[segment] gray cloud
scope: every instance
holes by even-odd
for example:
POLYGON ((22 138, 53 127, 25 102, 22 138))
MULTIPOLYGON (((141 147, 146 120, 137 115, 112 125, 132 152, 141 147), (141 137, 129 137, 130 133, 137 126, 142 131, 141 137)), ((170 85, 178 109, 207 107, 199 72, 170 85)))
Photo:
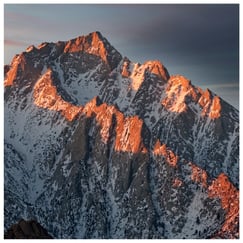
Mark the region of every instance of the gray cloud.
POLYGON ((4 41, 4 45, 9 46, 19 46, 23 47, 26 46, 26 43, 21 41, 13 40, 5 39, 4 41))

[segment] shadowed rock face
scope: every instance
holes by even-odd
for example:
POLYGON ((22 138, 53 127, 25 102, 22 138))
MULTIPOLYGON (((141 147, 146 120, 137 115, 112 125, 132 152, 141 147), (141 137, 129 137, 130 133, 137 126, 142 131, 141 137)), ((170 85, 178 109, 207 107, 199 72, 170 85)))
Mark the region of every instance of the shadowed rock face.
POLYGON ((5 77, 4 140, 4 222, 6 232, 13 237, 16 231, 18 237, 34 237, 36 221, 27 222, 22 220, 14 226, 21 218, 35 218, 55 238, 75 239, 80 238, 90 239, 97 238, 136 239, 149 238, 239 238, 239 112, 209 90, 204 91, 193 85, 191 81, 180 75, 170 76, 163 64, 158 61, 148 61, 143 64, 134 63, 123 57, 98 31, 66 42, 44 43, 37 47, 31 46, 24 52, 14 57, 12 63, 4 68, 5 77))
POLYGON ((48 233, 39 223, 34 220, 32 220, 26 221, 22 219, 18 223, 11 226, 4 234, 4 239, 52 239, 52 238, 48 233))

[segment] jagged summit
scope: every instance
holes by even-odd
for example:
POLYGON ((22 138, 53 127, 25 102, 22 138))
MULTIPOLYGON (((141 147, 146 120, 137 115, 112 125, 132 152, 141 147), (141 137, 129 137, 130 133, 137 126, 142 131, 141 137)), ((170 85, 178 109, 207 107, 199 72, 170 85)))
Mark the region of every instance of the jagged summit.
MULTIPOLYGON (((16 75, 17 71, 23 70, 23 68, 28 60, 28 59, 32 60, 32 58, 36 59, 45 58, 49 57, 49 62, 56 60, 61 57, 65 59, 71 56, 75 57, 81 61, 84 59, 87 61, 87 59, 100 59, 106 64, 110 71, 117 67, 120 62, 122 58, 121 54, 102 36, 100 32, 96 31, 85 36, 80 36, 76 38, 72 39, 68 41, 60 41, 56 43, 50 42, 52 43, 45 42, 41 43, 37 48, 32 45, 27 48, 24 52, 14 57, 11 63, 11 71, 8 75, 4 82, 4 85, 7 86, 11 85, 16 75), (86 58, 85 54, 89 55, 86 58)), ((8 72, 9 65, 5 65, 4 73, 8 72)))
POLYGON ((91 54, 101 57, 103 61, 107 63, 110 66, 111 70, 115 68, 121 60, 121 55, 116 49, 112 47, 108 41, 102 36, 100 32, 97 31, 89 34, 86 36, 81 36, 77 38, 71 40, 67 42, 64 49, 64 53, 70 52, 69 53, 82 51, 91 54))
POLYGON ((66 41, 60 41, 56 43, 43 43, 37 47, 31 46, 25 51, 14 57, 10 65, 4 66, 4 225, 6 230, 22 218, 37 220, 54 238, 130 238, 239 238, 239 112, 210 90, 203 90, 193 85, 190 80, 180 75, 170 75, 165 66, 158 60, 148 61, 142 64, 130 61, 129 57, 123 57, 98 31, 66 41))
POLYGON ((40 44, 37 48, 32 45, 26 49, 26 53, 35 52, 46 52, 50 51, 52 55, 56 52, 71 53, 75 54, 76 53, 86 53, 100 57, 100 58, 110 66, 111 70, 115 68, 118 64, 122 58, 120 53, 114 48, 100 32, 96 31, 89 34, 85 36, 80 36, 76 38, 72 39, 68 41, 60 41, 56 43, 49 43, 45 42, 40 44))

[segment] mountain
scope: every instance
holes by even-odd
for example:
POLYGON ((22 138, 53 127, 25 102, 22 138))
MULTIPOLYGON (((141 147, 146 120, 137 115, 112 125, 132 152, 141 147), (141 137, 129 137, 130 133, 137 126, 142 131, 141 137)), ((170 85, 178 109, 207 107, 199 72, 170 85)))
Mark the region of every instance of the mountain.
POLYGON ((143 64, 135 63, 124 57, 98 32, 67 41, 60 41, 56 43, 43 43, 37 47, 32 46, 13 58, 11 64, 4 67, 4 225, 6 230, 21 219, 36 219, 55 238, 120 238, 124 239, 159 238, 239 238, 239 112, 233 107, 211 91, 201 89, 193 85, 190 80, 180 75, 170 75, 164 65, 159 61, 148 61, 143 64))

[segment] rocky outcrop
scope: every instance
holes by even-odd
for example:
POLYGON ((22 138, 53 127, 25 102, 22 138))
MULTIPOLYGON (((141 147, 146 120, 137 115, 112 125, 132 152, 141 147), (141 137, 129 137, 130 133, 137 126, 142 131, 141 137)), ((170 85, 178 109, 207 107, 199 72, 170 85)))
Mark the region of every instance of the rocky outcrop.
POLYGON ((60 95, 58 95, 56 87, 53 85, 52 76, 52 72, 51 70, 47 70, 41 77, 37 82, 34 87, 34 92, 33 96, 34 100, 34 104, 39 107, 44 108, 51 110, 57 111, 62 113, 62 114, 67 120, 72 121, 82 110, 82 106, 78 107, 70 103, 65 101, 60 95))
POLYGON ((52 238, 48 233, 39 223, 34 220, 29 220, 27 221, 22 219, 17 223, 11 226, 4 234, 4 239, 52 239, 52 238))
POLYGON ((71 40, 66 43, 65 42, 64 53, 69 53, 84 52, 100 57, 104 62, 108 64, 111 70, 115 68, 118 64, 121 61, 122 57, 109 43, 98 31, 96 32, 90 33, 89 35, 85 36, 81 36, 77 38, 71 40))

